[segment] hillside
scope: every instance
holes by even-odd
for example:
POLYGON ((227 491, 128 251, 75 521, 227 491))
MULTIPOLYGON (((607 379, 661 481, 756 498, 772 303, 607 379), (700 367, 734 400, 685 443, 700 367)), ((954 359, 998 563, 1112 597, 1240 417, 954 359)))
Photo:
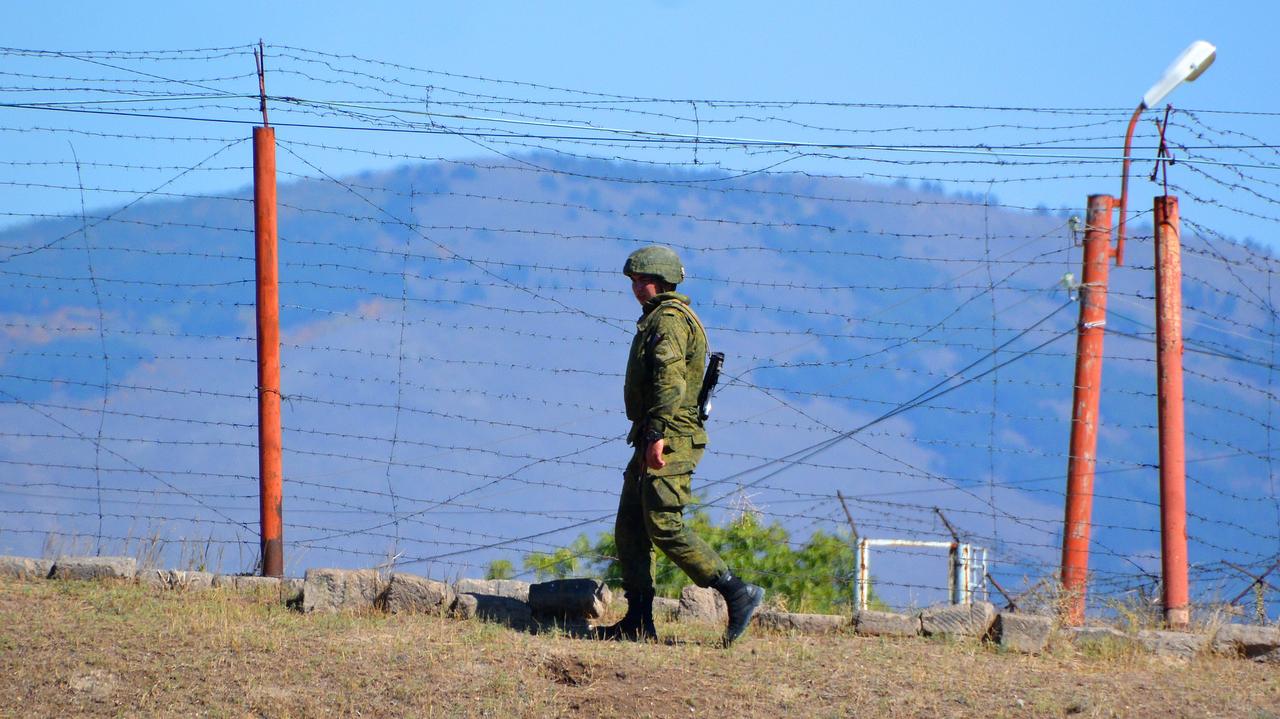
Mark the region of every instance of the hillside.
MULTIPOLYGON (((753 508, 801 538, 813 531, 846 532, 839 489, 866 536, 949 539, 933 508, 941 508, 967 540, 991 550, 990 572, 1006 587, 1024 588, 1057 571, 1077 304, 1060 280, 1078 269, 1080 253, 1064 214, 1006 207, 984 194, 951 195, 936 188, 781 172, 730 179, 721 173, 525 154, 514 161, 443 160, 341 178, 320 176, 300 144, 282 154, 281 249, 287 560, 290 574, 309 566, 369 566, 389 561, 437 576, 479 576, 492 558, 520 559, 610 526, 627 430, 619 409, 621 361, 636 308, 617 272, 626 253, 647 242, 664 242, 684 253, 691 277, 686 286, 729 366, 712 425, 712 448, 694 487, 718 515, 753 508), (865 424, 867 429, 803 461, 774 461, 865 424), (933 386, 949 393, 882 422, 883 416, 933 386)), ((3 363, 0 449, 10 494, 0 551, 36 555, 46 541, 109 548, 154 539, 170 566, 196 551, 202 564, 228 571, 252 570, 256 559, 256 482, 251 209, 242 191, 102 207, 4 230, 3 301, 8 348, 3 363)), ((1274 339, 1269 257, 1228 242, 1185 233, 1187 332, 1201 350, 1187 353, 1191 528, 1198 598, 1208 602, 1234 592, 1241 581, 1221 560, 1264 568, 1279 543, 1271 470, 1274 339)), ((1125 266, 1113 272, 1093 565, 1099 599, 1150 592, 1159 564, 1149 230, 1138 220, 1125 266)), ((946 591, 942 554, 890 552, 877 559, 878 586, 895 606, 930 604, 946 591)))
POLYGON ((1063 646, 1036 657, 1000 653, 978 645, 916 640, 789 636, 754 631, 728 652, 715 647, 713 633, 661 624, 662 644, 598 643, 565 637, 521 634, 495 625, 422 616, 354 615, 313 616, 218 591, 196 594, 156 593, 144 587, 73 582, 0 583, 0 716, 328 716, 889 716, 893 717, 1058 716, 1280 717, 1280 686, 1273 668, 1238 660, 1202 658, 1185 665, 1121 651, 1083 655, 1063 646))

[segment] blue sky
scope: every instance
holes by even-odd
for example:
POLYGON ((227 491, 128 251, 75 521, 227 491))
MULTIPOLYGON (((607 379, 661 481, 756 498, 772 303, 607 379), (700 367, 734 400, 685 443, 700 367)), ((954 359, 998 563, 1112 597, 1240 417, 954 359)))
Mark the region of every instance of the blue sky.
MULTIPOLYGON (((0 45, 44 50, 169 49, 247 44, 261 38, 270 46, 289 45, 448 72, 624 95, 697 99, 804 100, 869 103, 1126 109, 1134 106, 1174 56, 1195 38, 1218 44, 1219 60, 1200 81, 1179 88, 1168 98, 1177 108, 1262 112, 1280 111, 1280 92, 1271 76, 1280 65, 1280 50, 1271 36, 1280 12, 1272 2, 1236 3, 1213 9, 1193 2, 967 3, 700 3, 671 1, 625 3, 439 3, 369 2, 357 8, 349 3, 174 3, 82 4, 72 17, 27 2, 7 9, 0 45)), ((1116 173, 1115 183, 1102 178, 1050 187, 1006 185, 999 198, 1030 206, 1081 207, 1088 193, 1119 193, 1119 162, 1101 167, 1116 173)), ((953 118, 933 120, 917 109, 888 109, 866 118, 840 117, 840 126, 964 124, 953 118)), ((1268 242, 1274 223, 1255 223, 1238 213, 1211 220, 1219 232, 1268 242)), ((1216 115, 1233 130, 1272 140, 1273 116, 1216 115)), ((16 196, 23 205, 65 213, 65 200, 37 193, 16 196)), ((49 114, 6 108, 3 122, 18 127, 49 120, 49 114)), ((328 170, 347 173, 367 168, 368 158, 335 158, 328 170)), ((11 133, 0 137, 0 155, 15 156, 27 138, 11 133)), ((1150 126, 1140 127, 1134 157, 1152 157, 1150 126)), ((994 130, 977 140, 997 145, 1007 138, 994 130)), ((1150 200, 1139 195, 1131 205, 1145 209, 1150 200)))
POLYGON ((1178 91, 1173 100, 1187 107, 1276 110, 1276 84, 1266 78, 1280 63, 1272 32, 1280 10, 1268 2, 1225 3, 1214 9, 1196 2, 1081 2, 1062 4, 1016 2, 814 3, 733 2, 370 3, 263 3, 234 1, 202 4, 157 3, 81 4, 71 17, 34 2, 9 6, 1 36, 7 46, 47 49, 149 49, 241 44, 257 39, 358 54, 439 69, 599 90, 671 97, 798 98, 854 101, 1131 107, 1174 55, 1193 39, 1205 38, 1220 46, 1219 62, 1204 82, 1178 91))

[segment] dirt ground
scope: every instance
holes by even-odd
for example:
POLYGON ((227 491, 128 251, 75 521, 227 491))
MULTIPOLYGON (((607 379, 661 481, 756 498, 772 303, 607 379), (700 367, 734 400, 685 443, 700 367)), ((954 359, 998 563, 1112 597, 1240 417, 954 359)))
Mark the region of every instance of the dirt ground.
POLYGON ((1120 649, 1084 655, 1063 645, 1037 657, 1011 654, 980 644, 917 639, 884 640, 845 635, 815 637, 751 632, 729 651, 717 647, 715 629, 660 624, 661 644, 601 643, 555 634, 529 635, 491 624, 426 616, 304 615, 272 602, 216 591, 197 593, 167 592, 134 585, 0 579, 0 716, 385 716, 852 717, 1280 717, 1280 668, 1213 656, 1180 663, 1120 649))

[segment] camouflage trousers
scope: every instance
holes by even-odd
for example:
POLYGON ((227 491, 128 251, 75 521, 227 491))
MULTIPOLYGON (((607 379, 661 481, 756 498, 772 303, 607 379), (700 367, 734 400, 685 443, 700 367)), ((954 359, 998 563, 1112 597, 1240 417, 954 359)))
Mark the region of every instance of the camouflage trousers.
POLYGON ((624 590, 644 590, 654 587, 652 549, 655 545, 700 587, 708 587, 727 570, 726 564, 716 552, 692 531, 684 521, 683 510, 691 501, 690 481, 693 467, 702 454, 701 448, 693 449, 688 466, 688 471, 677 474, 655 476, 645 467, 642 448, 637 448, 624 473, 624 482, 615 524, 615 537, 624 590))

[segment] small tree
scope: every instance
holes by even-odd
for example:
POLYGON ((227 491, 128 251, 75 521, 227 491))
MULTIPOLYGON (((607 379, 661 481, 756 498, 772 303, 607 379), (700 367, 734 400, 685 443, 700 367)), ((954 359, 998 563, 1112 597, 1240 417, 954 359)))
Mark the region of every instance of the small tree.
MULTIPOLYGON (((805 543, 793 545, 787 530, 777 522, 765 524, 756 512, 746 511, 723 525, 715 525, 706 509, 698 509, 686 514, 686 521, 736 572, 764 588, 775 599, 794 611, 845 613, 852 610, 853 549, 846 537, 816 531, 805 543)), ((616 543, 612 532, 603 532, 592 542, 582 534, 569 546, 549 552, 534 552, 525 556, 524 567, 535 572, 540 580, 578 575, 596 576, 615 586, 620 583, 621 575, 616 561, 616 543)), ((688 582, 687 576, 661 552, 656 552, 653 574, 658 595, 675 597, 688 582)))
POLYGON ((514 577, 515 573, 515 569, 513 564, 510 560, 504 559, 495 559, 488 564, 485 574, 485 579, 510 579, 514 577))
POLYGON ((569 546, 556 549, 550 553, 536 552, 526 555, 523 562, 525 569, 532 570, 539 581, 546 581, 552 579, 563 579, 580 574, 584 557, 589 557, 592 553, 592 547, 586 535, 580 535, 569 546))

